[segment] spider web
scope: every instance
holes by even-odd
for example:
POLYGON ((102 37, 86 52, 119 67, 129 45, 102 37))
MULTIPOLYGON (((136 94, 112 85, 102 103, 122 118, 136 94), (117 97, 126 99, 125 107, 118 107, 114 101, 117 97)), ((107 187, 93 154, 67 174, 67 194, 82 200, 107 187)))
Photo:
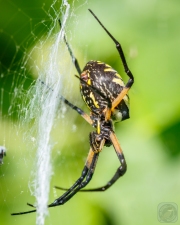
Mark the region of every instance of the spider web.
MULTIPOLYGON (((72 84, 66 81, 71 79, 70 75, 77 73, 75 70, 63 39, 66 29, 66 34, 71 41, 73 34, 68 27, 69 20, 74 19, 74 25, 76 22, 76 15, 74 9, 74 1, 70 5, 67 0, 60 1, 55 0, 47 4, 37 5, 33 7, 26 4, 19 7, 18 4, 12 1, 7 1, 5 7, 8 12, 8 17, 4 18, 5 24, 1 24, 0 37, 4 45, 2 49, 1 56, 0 109, 0 128, 1 126, 0 145, 7 150, 7 157, 2 159, 4 162, 0 175, 1 180, 5 179, 6 172, 11 165, 11 162, 7 162, 8 157, 15 162, 16 166, 15 170, 19 169, 22 170, 22 163, 26 174, 20 172, 21 180, 16 189, 17 193, 21 190, 20 196, 13 197, 13 205, 21 198, 26 191, 20 183, 27 179, 27 184, 31 195, 35 196, 37 209, 36 224, 40 225, 45 223, 45 219, 48 214, 47 206, 49 202, 50 181, 53 174, 52 161, 52 150, 56 143, 52 138, 52 134, 56 130, 58 125, 62 126, 62 120, 66 111, 66 106, 60 100, 61 93, 69 95, 72 89, 72 84), (57 21, 60 17, 62 25, 61 30, 57 21), (35 16, 36 13, 42 16, 39 18, 35 16), (10 152, 13 147, 20 146, 10 152), (16 26, 11 26, 13 22, 16 26), (22 38, 19 33, 23 33, 22 38), (28 149, 24 154, 24 149, 28 149), (7 54, 11 51, 11 55, 7 54)), ((6 200, 11 191, 10 187, 16 179, 16 172, 12 172, 13 176, 10 181, 6 181, 6 191, 1 186, 2 200, 7 208, 6 200)), ((58 140, 63 146, 64 138, 62 129, 61 134, 58 140)), ((76 126, 72 124, 72 130, 76 131, 76 126)), ((13 208, 11 211, 18 210, 13 208)), ((79 7, 84 4, 83 2, 79 7)), ((22 212, 24 207, 22 206, 22 212)))

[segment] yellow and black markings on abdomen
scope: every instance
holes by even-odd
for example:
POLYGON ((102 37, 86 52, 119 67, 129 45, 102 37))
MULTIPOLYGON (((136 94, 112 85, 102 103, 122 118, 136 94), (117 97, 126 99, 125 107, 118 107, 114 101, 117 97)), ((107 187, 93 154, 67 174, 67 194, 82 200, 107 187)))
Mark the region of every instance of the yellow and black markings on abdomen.
MULTIPOLYGON (((109 65, 99 61, 89 61, 84 68, 80 78, 86 82, 81 82, 81 91, 82 97, 85 102, 90 110, 96 113, 101 112, 102 112, 102 110, 108 106, 109 102, 111 102, 115 99, 125 86, 123 81, 120 75, 110 66, 109 65)), ((121 105, 120 109, 123 108, 128 107, 128 103, 127 96, 125 96, 125 102, 124 100, 120 103, 121 105)), ((118 105, 117 108, 118 110, 118 105)))

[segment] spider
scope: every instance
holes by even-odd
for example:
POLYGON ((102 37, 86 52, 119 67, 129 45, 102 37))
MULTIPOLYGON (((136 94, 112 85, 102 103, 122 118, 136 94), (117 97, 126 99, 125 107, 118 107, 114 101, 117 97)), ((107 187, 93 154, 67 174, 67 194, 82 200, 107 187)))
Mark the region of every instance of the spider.
MULTIPOLYGON (((72 51, 64 34, 64 40, 65 42, 79 76, 75 76, 80 80, 80 90, 82 97, 90 111, 90 115, 86 114, 83 110, 74 105, 62 96, 60 97, 63 102, 69 106, 85 119, 85 121, 95 128, 95 131, 91 132, 89 136, 90 148, 84 167, 80 176, 72 186, 68 189, 56 186, 57 189, 65 190, 65 193, 46 207, 53 207, 65 204, 68 201, 79 191, 83 191, 98 192, 105 191, 113 185, 118 179, 124 175, 127 169, 126 161, 119 143, 114 131, 114 122, 122 121, 129 118, 129 101, 128 92, 134 82, 134 78, 128 67, 121 45, 104 26, 93 12, 89 9, 90 12, 112 40, 115 44, 123 65, 125 72, 129 78, 128 82, 125 85, 120 75, 110 66, 100 61, 94 61, 92 60, 87 63, 82 72, 81 70, 78 61, 74 56, 72 51), (89 183, 93 176, 99 155, 104 146, 110 147, 112 144, 120 162, 120 166, 117 170, 112 178, 108 182, 108 183, 101 187, 92 189, 82 189, 89 183)), ((36 209, 24 212, 14 213, 11 215, 20 215, 35 212, 36 209)), ((32 204, 26 203, 30 206, 36 208, 32 204)), ((60 27, 61 23, 59 19, 60 27)))

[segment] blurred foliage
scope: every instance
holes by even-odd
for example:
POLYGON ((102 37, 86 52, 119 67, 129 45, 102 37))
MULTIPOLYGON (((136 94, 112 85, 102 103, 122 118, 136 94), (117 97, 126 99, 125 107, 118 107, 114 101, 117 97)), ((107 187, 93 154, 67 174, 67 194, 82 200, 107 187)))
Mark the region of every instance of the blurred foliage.
POLYGON ((162 140, 165 146, 165 148, 170 157, 177 158, 180 153, 180 147, 179 149, 180 143, 180 121, 176 121, 178 122, 171 124, 171 126, 169 126, 161 132, 160 137, 162 140))
MULTIPOLYGON (((180 183, 179 177, 180 161, 179 139, 180 135, 180 109, 179 92, 180 78, 179 74, 180 42, 180 2, 176 0, 172 1, 164 0, 145 1, 141 0, 127 0, 99 1, 95 0, 81 1, 70 1, 72 9, 67 32, 69 41, 79 61, 81 69, 89 59, 104 61, 113 66, 122 76, 126 82, 127 79, 115 47, 113 43, 86 9, 91 8, 107 28, 122 45, 127 59, 128 64, 135 77, 135 83, 130 91, 131 105, 131 119, 116 125, 116 132, 124 151, 128 166, 127 174, 105 193, 79 193, 69 202, 62 206, 51 209, 45 224, 100 224, 104 225, 121 224, 131 225, 158 224, 157 215, 158 205, 163 202, 174 202, 180 207, 179 193, 180 183)), ((7 149, 7 155, 4 159, 4 163, 0 168, 0 224, 35 224, 36 213, 12 218, 9 213, 27 210, 26 202, 35 202, 34 198, 29 189, 29 183, 35 160, 35 153, 32 149, 31 141, 24 140, 24 136, 31 138, 28 125, 19 126, 19 116, 26 92, 36 77, 29 68, 23 69, 23 63, 31 48, 36 45, 39 39, 46 37, 55 16, 53 7, 58 11, 62 1, 56 1, 52 8, 53 1, 32 1, 10 0, 1 2, 0 13, 1 17, 0 24, 0 41, 1 45, 0 58, 0 146, 5 145, 7 149)), ((51 184, 50 202, 62 194, 60 190, 53 190, 54 185, 69 187, 80 175, 89 148, 88 135, 92 129, 78 116, 68 108, 65 117, 66 118, 57 120, 56 126, 53 131, 52 139, 56 143, 53 149, 52 158, 54 173, 51 184)), ((112 147, 105 148, 99 160, 96 172, 89 187, 95 187, 107 182, 118 166, 118 161, 112 147)), ((79 93, 78 80, 73 77, 66 81, 72 85, 71 91, 63 90, 67 99, 86 110, 79 93)))

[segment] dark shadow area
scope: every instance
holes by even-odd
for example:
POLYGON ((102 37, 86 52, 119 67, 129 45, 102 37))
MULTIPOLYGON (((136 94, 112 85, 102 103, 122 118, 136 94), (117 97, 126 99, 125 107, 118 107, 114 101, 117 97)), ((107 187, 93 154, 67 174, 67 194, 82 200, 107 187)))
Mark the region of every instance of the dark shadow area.
MULTIPOLYGON (((105 225, 115 225, 117 224, 115 220, 115 219, 111 213, 112 212, 106 209, 101 207, 97 207, 97 205, 95 206, 97 213, 98 211, 99 221, 100 223, 98 224, 105 225)), ((118 223, 118 225, 121 225, 121 223, 118 223)))
POLYGON ((162 141, 166 147, 167 152, 171 157, 175 157, 179 155, 180 153, 180 121, 177 121, 177 122, 166 128, 160 135, 160 137, 162 141))

